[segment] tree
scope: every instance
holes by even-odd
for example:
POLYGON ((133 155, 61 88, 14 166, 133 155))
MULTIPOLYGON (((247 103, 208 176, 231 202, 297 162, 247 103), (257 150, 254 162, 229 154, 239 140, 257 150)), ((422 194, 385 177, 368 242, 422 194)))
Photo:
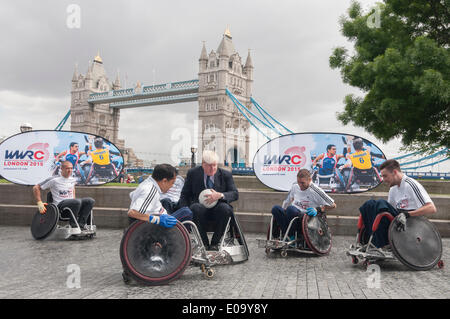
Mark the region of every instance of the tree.
POLYGON ((344 100, 345 110, 337 114, 337 118, 344 124, 352 123, 365 129, 385 142, 400 136, 405 148, 426 151, 431 151, 441 147, 450 147, 450 48, 450 0, 386 0, 380 3, 369 12, 364 14, 358 2, 353 2, 348 11, 348 15, 341 18, 340 22, 342 35, 354 43, 354 51, 352 55, 343 47, 336 47, 329 60, 331 68, 340 70, 343 81, 352 86, 360 88, 366 96, 347 95, 344 100))

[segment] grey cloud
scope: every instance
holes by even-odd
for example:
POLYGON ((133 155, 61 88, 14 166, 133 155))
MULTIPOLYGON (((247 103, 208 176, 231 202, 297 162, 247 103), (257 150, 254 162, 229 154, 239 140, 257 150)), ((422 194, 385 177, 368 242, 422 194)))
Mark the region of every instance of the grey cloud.
MULTIPOLYGON (((197 78, 199 57, 204 40, 208 51, 216 50, 226 25, 230 26, 234 45, 244 60, 250 48, 255 68, 253 90, 254 98, 272 114, 294 130, 303 131, 341 127, 334 114, 343 108, 342 100, 346 94, 359 91, 343 84, 338 72, 329 68, 328 59, 334 46, 352 46, 340 35, 338 19, 347 10, 351 1, 302 1, 294 0, 272 1, 209 1, 152 1, 136 0, 130 1, 78 0, 81 10, 81 29, 70 29, 66 27, 67 6, 75 1, 28 1, 0 2, 0 27, 2 39, 0 54, 0 92, 14 92, 24 97, 24 109, 32 108, 32 98, 49 99, 48 110, 51 116, 33 113, 40 126, 53 129, 68 109, 74 64, 78 63, 78 71, 85 74, 90 60, 100 51, 109 80, 113 81, 119 69, 121 82, 129 87, 139 80, 144 85, 186 80, 197 78)), ((125 110, 121 111, 120 136, 137 151, 148 152, 150 148, 161 153, 169 152, 170 146, 156 138, 151 145, 141 140, 149 131, 153 135, 160 135, 178 126, 188 127, 197 116, 197 102, 180 105, 163 106, 138 110, 125 110)), ((0 93, 0 114, 4 122, 5 104, 0 93)), ((366 7, 376 1, 363 1, 366 7)))

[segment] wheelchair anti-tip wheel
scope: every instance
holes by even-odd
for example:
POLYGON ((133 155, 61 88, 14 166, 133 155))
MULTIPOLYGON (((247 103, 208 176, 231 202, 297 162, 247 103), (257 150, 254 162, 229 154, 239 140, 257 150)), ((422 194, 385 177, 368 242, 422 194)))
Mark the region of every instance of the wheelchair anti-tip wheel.
POLYGON ((122 239, 120 247, 120 257, 125 272, 135 281, 147 285, 161 285, 166 284, 180 277, 191 260, 191 243, 188 232, 183 225, 178 222, 173 228, 166 228, 162 226, 148 223, 143 221, 134 221, 125 232, 122 239))
POLYGON ((205 264, 202 264, 201 267, 201 269, 205 276, 210 279, 214 277, 215 273, 215 270, 213 268, 205 266, 205 264))

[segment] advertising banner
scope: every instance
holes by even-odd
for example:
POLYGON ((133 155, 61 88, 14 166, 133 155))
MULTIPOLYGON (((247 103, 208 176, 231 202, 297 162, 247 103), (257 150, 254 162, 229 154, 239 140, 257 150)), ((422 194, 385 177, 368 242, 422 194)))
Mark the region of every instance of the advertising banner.
POLYGON ((381 182, 378 167, 385 159, 384 153, 375 145, 369 141, 358 136, 336 133, 300 133, 281 136, 266 143, 256 152, 253 162, 253 168, 256 176, 265 185, 278 191, 289 191, 293 183, 297 183, 297 174, 302 169, 306 169, 311 173, 312 182, 327 192, 338 193, 350 193, 366 191, 378 186, 381 182))
POLYGON ((123 166, 123 157, 117 147, 109 141, 99 136, 80 132, 43 130, 41 131, 30 131, 12 136, 0 143, 0 175, 11 182, 23 185, 35 185, 52 176, 60 174, 60 166, 63 161, 70 161, 73 166, 73 175, 77 180, 77 185, 97 185, 104 184, 113 180, 118 176, 123 166))

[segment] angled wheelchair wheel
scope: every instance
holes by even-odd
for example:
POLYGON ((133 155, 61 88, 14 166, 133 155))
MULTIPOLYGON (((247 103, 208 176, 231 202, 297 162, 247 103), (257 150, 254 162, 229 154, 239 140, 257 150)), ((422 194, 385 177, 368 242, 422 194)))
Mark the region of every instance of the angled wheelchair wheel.
POLYGON ((46 238, 52 234, 56 228, 59 218, 59 211, 56 205, 52 204, 48 204, 46 212, 42 215, 38 210, 33 217, 31 225, 31 233, 33 237, 37 240, 42 240, 46 238))
POLYGON ((411 269, 421 271, 428 270, 439 264, 442 254, 442 242, 441 237, 435 226, 427 219, 422 216, 411 216, 406 221, 406 231, 397 231, 396 219, 390 223, 388 232, 390 245, 394 254, 398 260, 411 269))
POLYGON ((181 276, 191 260, 191 242, 189 236, 184 226, 180 223, 171 228, 165 228, 161 226, 141 221, 136 221, 126 230, 123 236, 120 247, 120 256, 122 264, 129 276, 137 282, 147 285, 164 285, 176 279, 181 276))
POLYGON ((306 243, 309 248, 315 253, 319 255, 325 255, 329 253, 332 245, 331 234, 330 230, 326 221, 326 216, 319 214, 314 217, 306 215, 303 216, 302 225, 303 235, 306 243))

